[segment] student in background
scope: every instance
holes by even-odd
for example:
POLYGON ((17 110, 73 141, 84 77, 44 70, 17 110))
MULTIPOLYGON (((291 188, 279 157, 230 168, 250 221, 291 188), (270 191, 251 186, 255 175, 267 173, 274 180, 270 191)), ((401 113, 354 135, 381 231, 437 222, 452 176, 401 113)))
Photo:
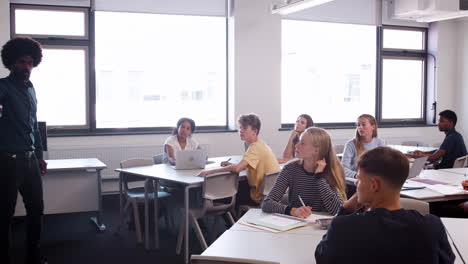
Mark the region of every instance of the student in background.
POLYGON ((450 245, 443 225, 439 218, 429 214, 423 215, 416 211, 402 209, 400 205, 400 190, 407 177, 409 170, 409 162, 405 155, 398 151, 387 147, 379 147, 361 154, 358 162, 357 193, 345 203, 328 228, 328 232, 324 235, 315 252, 316 263, 347 263, 351 260, 362 263, 453 263, 455 258, 450 245))
POLYGON ((175 165, 176 161, 175 154, 176 151, 191 150, 202 149, 197 142, 191 138, 192 133, 194 132, 196 127, 194 120, 185 117, 178 120, 177 125, 173 132, 173 135, 167 138, 164 144, 164 152, 167 159, 170 164, 175 165))
POLYGON ((440 163, 433 166, 437 169, 448 168, 452 168, 454 163, 457 158, 467 155, 466 147, 462 135, 455 130, 455 126, 457 122, 457 116, 454 111, 449 110, 445 110, 439 113, 438 129, 446 134, 445 138, 438 150, 430 152, 415 151, 413 156, 415 158, 428 155, 428 161, 433 162, 437 161, 441 159, 440 163))
POLYGON ((216 173, 223 172, 233 172, 238 173, 247 168, 247 177, 248 181, 241 181, 239 184, 239 188, 237 196, 236 206, 241 205, 251 205, 258 206, 263 199, 262 190, 260 190, 260 186, 263 180, 265 174, 272 173, 279 171, 280 169, 278 162, 274 154, 268 145, 263 140, 259 139, 259 133, 261 125, 261 122, 257 115, 253 114, 246 115, 241 115, 238 120, 239 126, 240 126, 239 131, 241 140, 247 143, 249 147, 243 156, 241 161, 237 163, 222 162, 221 165, 224 168, 202 171, 198 176, 205 176, 216 173))
POLYGON ((367 150, 370 150, 380 146, 384 146, 385 144, 383 140, 377 137, 377 124, 375 119, 372 115, 364 114, 359 116, 357 120, 356 127, 355 138, 350 140, 345 144, 344 149, 343 156, 341 161, 345 171, 345 176, 351 178, 355 178, 357 174, 356 163, 357 158, 367 150))
POLYGON ((284 150, 282 158, 277 159, 280 163, 284 163, 294 158, 295 158, 295 147, 296 145, 299 141, 299 137, 303 131, 308 128, 314 125, 312 118, 309 115, 305 114, 301 114, 297 119, 294 128, 291 132, 288 142, 284 150))
POLYGON ((329 134, 323 129, 314 127, 310 127, 301 134, 299 142, 296 145, 296 156, 301 160, 292 161, 284 166, 279 175, 273 188, 265 199, 262 205, 262 211, 270 213, 277 213, 286 214, 302 218, 308 217, 314 211, 328 212, 333 215, 337 213, 342 204, 346 199, 344 173, 343 169, 334 151, 329 134), (289 187, 288 204, 281 203, 281 199, 289 187), (305 205, 302 205, 302 200, 305 205))

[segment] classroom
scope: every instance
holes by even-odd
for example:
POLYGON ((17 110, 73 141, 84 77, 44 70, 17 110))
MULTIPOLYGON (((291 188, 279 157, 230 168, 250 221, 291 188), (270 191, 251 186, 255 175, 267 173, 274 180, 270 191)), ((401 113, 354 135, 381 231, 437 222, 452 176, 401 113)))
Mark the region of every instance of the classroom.
MULTIPOLYGON (((17 37, 31 37, 42 45, 42 63, 32 70, 31 78, 37 98, 37 119, 43 137, 44 158, 48 163, 48 173, 43 177, 45 214, 43 227, 42 250, 49 263, 68 263, 89 262, 189 263, 192 255, 255 259, 255 254, 240 255, 222 244, 234 241, 282 241, 264 243, 276 247, 308 243, 308 238, 292 239, 303 230, 314 238, 314 248, 299 246, 287 254, 296 255, 303 249, 311 252, 295 261, 283 262, 290 255, 266 256, 276 250, 266 247, 258 249, 256 262, 231 262, 241 263, 300 263, 304 260, 315 264, 315 247, 326 232, 309 226, 278 234, 252 231, 235 217, 232 228, 227 218, 210 217, 200 225, 202 233, 219 238, 214 242, 207 236, 208 249, 200 245, 197 232, 183 222, 189 219, 184 213, 203 180, 189 182, 179 194, 182 206, 166 217, 167 210, 153 210, 151 202, 140 208, 141 231, 138 239, 134 228, 119 222, 122 166, 122 161, 132 159, 150 159, 167 152, 167 138, 179 128, 178 119, 186 117, 194 120, 192 137, 213 164, 208 163, 206 169, 218 168, 221 161, 240 162, 249 145, 239 138, 240 129, 238 117, 254 113, 261 121, 258 137, 268 145, 275 157, 281 158, 300 114, 309 114, 315 126, 325 130, 337 155, 343 153, 346 143, 356 135, 358 117, 365 113, 375 117, 379 139, 407 154, 422 149, 437 151, 447 135, 438 129, 439 113, 447 109, 457 113, 456 130, 464 139, 468 134, 468 74, 468 0, 231 0, 0 0, 0 46, 17 37), (301 5, 302 1, 311 5, 282 15, 282 7, 301 5), (159 228, 153 229, 153 214, 159 214, 159 228)), ((12 226, 12 264, 24 259, 25 210, 19 197, 12 226)), ((406 196, 432 204, 444 201, 467 201, 468 195, 459 192, 444 196, 420 198, 421 192, 414 190, 406 196)), ((448 241, 457 248, 455 263, 468 261, 468 243, 460 233, 448 241)), ((172 173, 175 169, 165 166, 148 182, 161 184, 172 177, 184 177, 172 173)), ((468 172, 465 162, 448 182, 458 187, 468 172)), ((442 217, 442 223, 465 227, 468 220, 442 217)), ((0 122, 9 113, 0 94, 0 122)), ((245 214, 248 219, 258 217, 261 206, 245 214)), ((431 170, 420 172, 428 179, 440 181, 431 170)), ((0 78, 8 77, 10 70, 1 66, 0 78)), ((13 152, 0 146, 0 152, 13 152)), ((250 177, 242 170, 239 177, 250 177)), ((129 213, 125 222, 135 216, 129 213)))

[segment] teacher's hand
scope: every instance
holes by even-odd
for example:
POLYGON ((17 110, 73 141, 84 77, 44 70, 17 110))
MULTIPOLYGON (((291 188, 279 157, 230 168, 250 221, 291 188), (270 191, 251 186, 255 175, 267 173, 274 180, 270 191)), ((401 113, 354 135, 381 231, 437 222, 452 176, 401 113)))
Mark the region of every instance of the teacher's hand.
POLYGON ((41 175, 42 176, 44 176, 46 174, 47 170, 47 164, 43 159, 39 159, 38 162, 39 167, 41 175))

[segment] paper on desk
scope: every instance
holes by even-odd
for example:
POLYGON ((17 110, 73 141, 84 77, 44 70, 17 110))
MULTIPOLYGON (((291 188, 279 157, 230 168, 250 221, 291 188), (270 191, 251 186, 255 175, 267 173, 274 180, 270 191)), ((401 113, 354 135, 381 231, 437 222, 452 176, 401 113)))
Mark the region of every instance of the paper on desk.
POLYGON ((414 181, 422 183, 429 185, 435 185, 437 184, 442 185, 447 184, 447 183, 435 180, 420 178, 414 178, 410 180, 413 181, 414 181))
POLYGON ((468 191, 463 190, 461 187, 457 186, 458 187, 448 185, 438 184, 434 184, 436 185, 431 185, 426 187, 429 188, 442 194, 447 195, 468 194, 468 191))
POLYGON ((309 224, 302 219, 300 220, 293 219, 272 214, 271 214, 255 219, 251 219, 246 221, 247 223, 272 229, 280 231, 284 231, 304 226, 309 224))
POLYGON ((334 217, 328 214, 314 212, 306 218, 305 219, 296 217, 294 216, 287 215, 275 213, 272 214, 280 217, 292 219, 303 222, 306 222, 310 224, 316 224, 318 219, 332 218, 334 217))

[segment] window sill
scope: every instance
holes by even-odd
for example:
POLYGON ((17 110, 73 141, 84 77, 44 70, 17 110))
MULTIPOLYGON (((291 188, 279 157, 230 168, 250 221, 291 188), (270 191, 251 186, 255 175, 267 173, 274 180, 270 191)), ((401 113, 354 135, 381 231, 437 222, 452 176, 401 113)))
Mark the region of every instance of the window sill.
MULTIPOLYGON (((167 135, 172 134, 172 130, 150 131, 133 131, 116 129, 112 131, 98 131, 94 132, 86 131, 58 131, 48 132, 48 137, 69 137, 92 136, 110 136, 131 135, 148 135, 155 134, 153 135, 163 134, 167 135)), ((239 130, 226 128, 226 129, 221 128, 211 129, 204 129, 200 128, 195 131, 196 134, 207 133, 234 133, 239 130)))
MULTIPOLYGON (((436 124, 422 124, 412 123, 414 124, 409 123, 403 124, 398 124, 382 123, 378 125, 378 128, 395 128, 416 127, 435 127, 438 125, 436 124)), ((321 124, 317 124, 316 126, 321 128, 330 130, 337 129, 354 129, 356 128, 355 124, 335 124, 331 125, 321 124)), ((282 127, 277 130, 279 131, 291 131, 293 127, 293 125, 290 126, 292 127, 282 127)), ((285 126, 287 125, 283 125, 281 126, 285 126)))

